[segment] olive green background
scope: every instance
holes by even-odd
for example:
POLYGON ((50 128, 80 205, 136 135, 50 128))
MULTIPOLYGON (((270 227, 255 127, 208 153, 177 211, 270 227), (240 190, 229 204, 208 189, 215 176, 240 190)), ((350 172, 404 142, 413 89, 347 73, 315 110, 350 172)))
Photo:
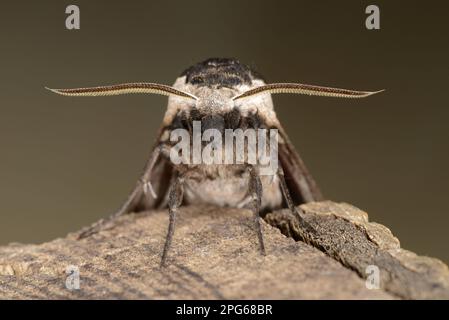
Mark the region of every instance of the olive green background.
POLYGON ((44 87, 74 87, 138 81, 147 81, 171 84, 182 70, 192 64, 210 57, 235 57, 257 68, 270 82, 299 82, 364 90, 387 89, 384 93, 362 100, 347 100, 302 96, 275 96, 274 101, 280 119, 327 198, 351 203, 369 212, 370 219, 389 226, 405 248, 448 261, 449 189, 448 26, 445 2, 381 1, 169 1, 75 1, 21 1, 2 5, 0 16, 0 147, 0 243, 19 242, 41 242, 66 234, 109 214, 119 207, 135 183, 148 156, 165 109, 166 97, 141 95, 97 98, 68 98, 49 93, 44 87), (365 6, 376 3, 381 9, 381 30, 371 32, 365 28, 365 6), (81 30, 65 30, 65 7, 70 4, 78 4, 81 11, 81 30))

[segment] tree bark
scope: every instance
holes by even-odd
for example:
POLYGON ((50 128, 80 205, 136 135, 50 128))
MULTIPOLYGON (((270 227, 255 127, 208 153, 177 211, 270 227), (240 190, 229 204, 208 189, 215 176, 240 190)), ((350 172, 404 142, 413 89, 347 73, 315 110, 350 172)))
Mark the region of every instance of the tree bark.
POLYGON ((309 230, 301 230, 288 209, 267 214, 262 225, 267 255, 260 254, 253 216, 249 210, 200 206, 181 207, 166 268, 161 269, 159 265, 168 225, 168 215, 166 210, 127 215, 118 219, 114 227, 82 240, 76 240, 77 233, 39 245, 11 244, 0 248, 0 298, 7 299, 274 299, 449 299, 449 271, 447 266, 437 259, 420 256, 400 248, 399 242, 386 227, 369 221, 366 213, 348 204, 326 201, 302 205, 303 217, 313 228, 309 230), (379 288, 375 290, 377 270, 379 277, 379 288), (79 273, 79 290, 76 285, 77 270, 79 273))

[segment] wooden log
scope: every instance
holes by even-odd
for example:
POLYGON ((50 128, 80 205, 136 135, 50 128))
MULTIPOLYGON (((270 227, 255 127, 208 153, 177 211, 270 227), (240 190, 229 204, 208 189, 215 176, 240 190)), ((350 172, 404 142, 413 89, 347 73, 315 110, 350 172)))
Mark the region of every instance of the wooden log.
POLYGON ((313 230, 300 230, 288 210, 281 210, 266 215, 263 230, 267 252, 266 257, 260 254, 251 211, 246 210, 205 206, 181 207, 167 267, 161 270, 159 264, 168 224, 168 215, 166 210, 127 215, 118 219, 114 227, 82 240, 76 240, 77 233, 39 245, 11 244, 0 248, 0 299, 272 299, 392 299, 449 298, 449 272, 447 266, 437 259, 421 257, 400 248, 399 242, 385 226, 368 222, 367 214, 352 206, 325 201, 301 206, 304 218, 313 226, 313 230), (369 274, 378 267, 380 289, 372 289, 374 274, 369 274), (79 273, 79 290, 74 287, 77 269, 79 273))

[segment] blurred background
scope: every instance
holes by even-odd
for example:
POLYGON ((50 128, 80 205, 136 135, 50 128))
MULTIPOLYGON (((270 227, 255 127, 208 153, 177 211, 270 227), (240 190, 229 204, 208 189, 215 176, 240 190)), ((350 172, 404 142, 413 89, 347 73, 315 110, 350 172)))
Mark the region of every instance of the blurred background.
POLYGON ((73 1, 17 1, 2 5, 0 16, 1 49, 0 54, 0 244, 15 242, 38 243, 65 235, 112 213, 119 207, 135 184, 147 159, 165 110, 166 97, 140 95, 97 98, 68 98, 49 93, 44 87, 75 87, 141 81, 171 84, 185 67, 210 57, 235 57, 257 69, 271 82, 298 82, 363 90, 387 89, 384 93, 362 100, 347 100, 302 96, 274 96, 278 116, 325 195, 329 199, 351 203, 368 212, 371 220, 387 225, 400 240, 404 248, 449 262, 449 168, 448 58, 449 54, 447 11, 442 1, 368 1, 123 1, 73 1), (65 29, 65 8, 70 4, 78 5, 81 12, 81 30, 65 29), (381 30, 367 30, 365 9, 371 3, 380 7, 381 30))

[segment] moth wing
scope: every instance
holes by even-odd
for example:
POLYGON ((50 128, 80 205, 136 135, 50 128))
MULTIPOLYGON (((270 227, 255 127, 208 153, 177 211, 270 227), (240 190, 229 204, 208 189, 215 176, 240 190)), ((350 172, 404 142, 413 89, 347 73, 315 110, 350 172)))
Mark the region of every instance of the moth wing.
POLYGON ((140 212, 163 207, 167 204, 168 192, 173 176, 173 167, 171 162, 166 157, 159 155, 154 164, 152 159, 155 155, 157 145, 154 146, 149 159, 146 165, 143 173, 137 183, 136 186, 120 209, 116 212, 115 216, 133 212, 140 212), (141 181, 149 181, 156 196, 156 198, 149 192, 144 193, 144 187, 141 181))
POLYGON ((160 156, 158 149, 158 145, 155 145, 148 160, 143 173, 136 186, 120 209, 108 217, 97 222, 81 231, 77 239, 82 239, 100 231, 111 227, 114 223, 115 218, 122 215, 133 212, 139 212, 157 208, 164 206, 167 202, 169 188, 173 178, 173 168, 171 162, 165 157, 160 156), (144 188, 144 181, 150 181, 153 192, 145 192, 144 188), (153 198, 152 193, 156 194, 157 196, 153 198))
POLYGON ((279 157, 279 162, 283 169, 285 179, 293 200, 297 204, 323 200, 323 196, 315 181, 302 160, 299 154, 294 147, 284 129, 280 125, 278 128, 280 136, 278 149, 279 157))

